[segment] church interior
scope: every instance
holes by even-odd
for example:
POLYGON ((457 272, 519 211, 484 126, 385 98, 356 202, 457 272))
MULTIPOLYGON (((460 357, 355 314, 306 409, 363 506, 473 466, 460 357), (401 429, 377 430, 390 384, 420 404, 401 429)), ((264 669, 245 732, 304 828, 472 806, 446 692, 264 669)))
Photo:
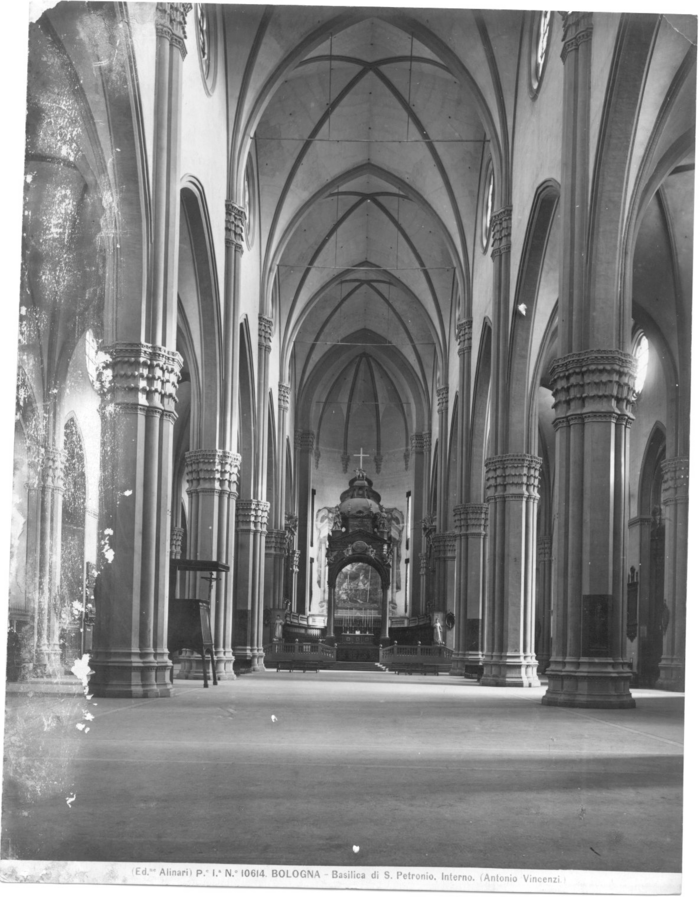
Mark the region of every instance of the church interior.
POLYGON ((29 25, 26 128, 9 594, 2 860, 233 862, 567 869, 680 872, 687 591, 697 17, 687 15, 460 9, 67 1, 49 7, 29 25))

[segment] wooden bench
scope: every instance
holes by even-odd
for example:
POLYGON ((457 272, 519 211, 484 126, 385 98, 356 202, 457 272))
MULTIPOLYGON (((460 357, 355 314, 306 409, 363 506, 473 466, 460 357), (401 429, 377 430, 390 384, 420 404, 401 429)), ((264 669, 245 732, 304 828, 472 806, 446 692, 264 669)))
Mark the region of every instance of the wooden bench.
POLYGON ((276 660, 277 672, 283 669, 290 672, 297 671, 307 672, 308 669, 318 673, 319 670, 327 668, 328 664, 320 660, 305 660, 296 659, 292 660, 276 660))
POLYGON ((389 665, 389 670, 397 674, 402 673, 409 675, 414 673, 426 675, 429 673, 439 675, 439 664, 432 663, 410 662, 400 662, 389 665))

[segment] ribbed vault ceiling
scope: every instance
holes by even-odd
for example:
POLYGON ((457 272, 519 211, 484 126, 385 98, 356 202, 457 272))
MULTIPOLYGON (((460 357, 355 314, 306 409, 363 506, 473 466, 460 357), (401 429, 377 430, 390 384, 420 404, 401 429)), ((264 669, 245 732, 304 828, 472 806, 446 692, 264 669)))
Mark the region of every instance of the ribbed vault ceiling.
POLYGON ((309 427, 322 435, 323 416, 342 422, 332 438, 343 441, 347 420, 375 420, 374 443, 385 441, 380 416, 368 414, 369 401, 397 409, 400 441, 406 443, 409 429, 423 423, 433 383, 440 380, 457 303, 463 298, 469 281, 469 247, 473 247, 479 177, 487 147, 485 131, 475 104, 447 67, 419 38, 378 17, 369 17, 322 41, 290 71, 270 99, 254 131, 260 194, 261 232, 266 235, 262 273, 267 285, 276 284, 286 364, 293 366, 298 393, 305 396, 309 427))

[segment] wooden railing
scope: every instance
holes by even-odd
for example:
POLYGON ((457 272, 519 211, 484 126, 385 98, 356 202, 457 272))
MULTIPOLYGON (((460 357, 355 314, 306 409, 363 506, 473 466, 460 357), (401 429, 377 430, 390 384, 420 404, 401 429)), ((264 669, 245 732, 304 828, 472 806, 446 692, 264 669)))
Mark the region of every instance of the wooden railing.
POLYGON ((418 645, 400 645, 395 642, 394 644, 380 649, 380 663, 384 665, 403 662, 418 663, 442 663, 446 664, 451 662, 453 651, 445 646, 439 645, 434 646, 417 644, 418 645))
POLYGON ((295 659, 304 659, 334 662, 336 658, 336 648, 321 642, 301 642, 297 640, 293 642, 273 642, 265 647, 265 660, 273 663, 280 660, 295 659))

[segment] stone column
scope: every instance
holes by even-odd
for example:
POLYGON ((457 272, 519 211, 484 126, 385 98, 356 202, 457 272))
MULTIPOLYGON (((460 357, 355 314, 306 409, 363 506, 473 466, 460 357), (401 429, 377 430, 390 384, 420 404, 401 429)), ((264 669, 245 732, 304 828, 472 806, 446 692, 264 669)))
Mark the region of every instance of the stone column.
MULTIPOLYGON (((452 530, 440 533, 436 533, 433 538, 433 548, 436 567, 439 572, 436 608, 442 615, 443 620, 447 612, 455 613, 455 562, 457 534, 452 530)), ((455 634, 453 630, 445 635, 445 644, 450 648, 454 647, 455 634)))
POLYGON ((299 549, 292 548, 288 554, 289 588, 288 597, 290 601, 290 607, 293 608, 297 607, 297 586, 299 569, 299 565, 301 553, 299 549))
POLYGON ((172 444, 177 386, 182 360, 179 354, 163 347, 139 343, 115 343, 104 350, 110 361, 100 371, 102 436, 101 453, 101 501, 102 565, 96 597, 95 653, 91 661, 95 674, 90 683, 95 695, 121 697, 158 697, 171 695, 170 664, 167 647, 167 615, 172 487, 172 444))
POLYGON ((335 585, 329 585, 328 588, 327 614, 326 635, 326 640, 334 637, 334 625, 335 603, 335 585))
POLYGON ((457 452, 459 468, 459 504, 453 510, 456 535, 455 580, 455 611, 454 650, 451 674, 462 675, 464 670, 467 618, 467 542, 466 521, 463 510, 469 497, 470 443, 471 359, 472 329, 472 319, 467 319, 457 323, 456 334, 458 347, 459 369, 458 444, 457 452))
MULTIPOLYGON (((258 372, 257 409, 255 475, 255 485, 258 501, 263 502, 267 493, 268 416, 269 370, 273 325, 272 319, 262 314, 258 314, 258 372)), ((263 627, 265 596, 265 544, 267 525, 253 533, 253 552, 256 560, 253 566, 253 601, 252 612, 254 668, 264 668, 263 627)), ((264 502, 269 508, 269 503, 264 502)))
MULTIPOLYGON (((421 511, 421 531, 423 528, 423 520, 429 513, 431 487, 432 459, 432 432, 426 429, 423 433, 423 488, 422 492, 423 500, 421 511)), ((423 546, 423 553, 421 557, 421 578, 420 613, 425 614, 429 598, 428 593, 433 585, 432 572, 430 568, 430 546, 423 535, 421 542, 423 546)))
POLYGON ((314 523, 310 518, 311 512, 311 494, 312 460, 315 438, 313 431, 305 431, 297 430, 295 434, 295 447, 297 455, 298 503, 299 513, 298 546, 301 553, 301 558, 297 580, 296 604, 291 608, 298 613, 303 613, 309 588, 309 557, 310 533, 314 523))
POLYGON ((689 458, 674 458, 662 462, 663 481, 662 486, 662 502, 665 522, 664 619, 665 628, 662 659, 659 666, 660 676, 656 686, 673 691, 682 691, 685 687, 685 642, 688 534, 689 458))
POLYGON ((489 518, 490 545, 485 625, 484 671, 481 685, 527 687, 539 685, 534 647, 535 611, 534 575, 535 568, 536 512, 541 461, 538 457, 523 453, 496 456, 486 460, 486 478, 489 518))
POLYGON ((236 672, 251 672, 264 667, 262 647, 259 642, 256 629, 257 619, 254 606, 257 598, 256 586, 258 578, 256 568, 259 563, 260 536, 266 531, 269 508, 269 502, 254 499, 237 501, 237 568, 234 629, 234 644, 235 668, 236 672))
MULTIPOLYGON (((275 617, 275 611, 282 611, 284 604, 284 583, 286 572, 285 567, 287 544, 287 534, 285 529, 280 530, 267 530, 265 542, 265 581, 269 586, 266 590, 266 597, 265 606, 271 610, 270 618, 272 627, 275 617)), ((264 635, 265 643, 270 643, 272 639, 273 628, 264 635)))
MULTIPOLYGON (((170 551, 170 559, 181 559, 182 543, 185 531, 183 528, 174 526, 171 528, 170 551)), ((170 600, 178 600, 180 597, 180 573, 176 571, 171 577, 169 585, 170 587, 170 600)))
POLYGON ((423 515, 424 493, 424 442, 422 433, 416 433, 411 436, 411 455, 409 461, 413 459, 412 496, 412 520, 406 521, 407 531, 410 535, 410 563, 411 574, 410 593, 411 601, 409 609, 409 615, 418 616, 421 612, 421 600, 423 585, 423 579, 421 575, 420 562, 422 542, 422 529, 421 522, 423 515))
POLYGON ((464 668, 466 672, 476 674, 484 663, 483 635, 483 622, 487 573, 486 560, 486 529, 488 517, 488 504, 480 503, 470 503, 462 506, 463 526, 467 536, 466 561, 467 586, 465 648, 464 668))
POLYGON ((628 440, 634 396, 635 358, 613 349, 574 353, 556 360, 549 371, 555 400, 556 464, 558 483, 555 508, 556 532, 556 560, 554 589, 557 599, 552 657, 548 671, 549 686, 542 702, 549 705, 624 708, 635 707, 629 691, 632 670, 626 659, 626 561, 629 446, 628 440))
MULTIPOLYGON (((188 558, 196 560, 216 560, 232 566, 233 559, 226 552, 228 542, 227 531, 219 532, 219 526, 227 527, 230 514, 230 505, 237 497, 240 455, 220 449, 199 449, 186 453, 186 473, 189 506, 188 558)), ((234 678, 232 644, 231 640, 233 592, 233 572, 218 573, 212 596, 211 614, 217 675, 221 678, 234 678)), ((188 578, 189 599, 194 599, 208 595, 208 586, 199 573, 192 573, 188 578)))
POLYGON ((286 513, 292 509, 286 509, 286 460, 287 456, 286 447, 287 418, 290 402, 290 386, 279 381, 278 386, 277 466, 277 500, 274 511, 273 527, 277 531, 282 531, 285 536, 285 548, 281 562, 273 563, 271 580, 266 577, 266 582, 270 584, 267 590, 272 608, 283 609, 285 597, 285 585, 287 577, 287 571, 284 559, 287 549, 291 547, 288 543, 289 539, 285 528, 286 524, 286 513))
POLYGON ((552 540, 548 537, 538 538, 537 547, 538 591, 537 598, 536 651, 538 662, 538 672, 542 674, 546 671, 550 661, 552 631, 551 627, 552 611, 552 590, 551 586, 552 568, 552 540))
POLYGON ((59 636, 60 597, 60 569, 62 502, 64 488, 63 471, 65 456, 62 451, 54 447, 46 447, 41 452, 38 485, 38 502, 39 514, 38 543, 39 557, 38 598, 36 608, 36 644, 34 660, 33 677, 41 678, 60 675, 61 670, 59 636))
POLYGON ((380 636, 382 643, 389 643, 389 590, 386 586, 382 585, 381 625, 380 636))
POLYGON ((192 3, 160 3, 156 3, 156 61, 155 84, 152 205, 152 301, 149 305, 150 319, 146 324, 145 335, 152 343, 174 348, 176 344, 179 241, 181 116, 182 110, 182 67, 186 54, 186 18, 192 8, 192 3))

